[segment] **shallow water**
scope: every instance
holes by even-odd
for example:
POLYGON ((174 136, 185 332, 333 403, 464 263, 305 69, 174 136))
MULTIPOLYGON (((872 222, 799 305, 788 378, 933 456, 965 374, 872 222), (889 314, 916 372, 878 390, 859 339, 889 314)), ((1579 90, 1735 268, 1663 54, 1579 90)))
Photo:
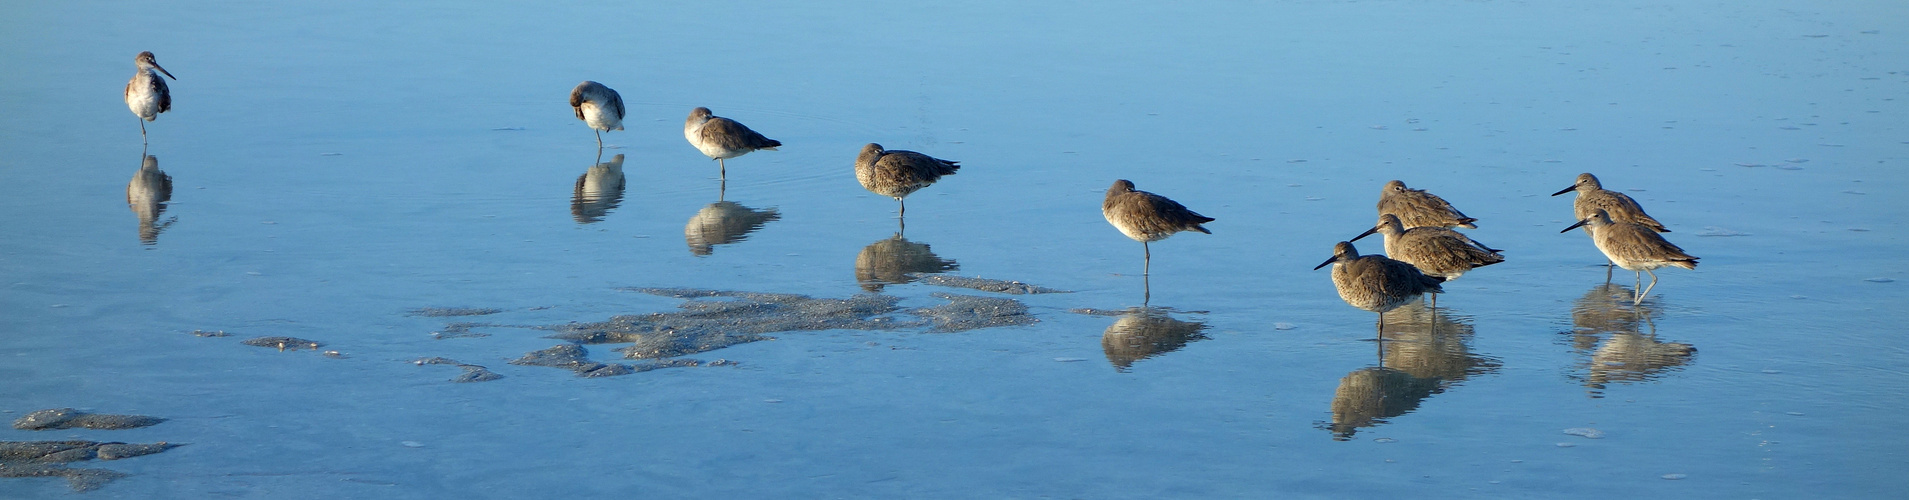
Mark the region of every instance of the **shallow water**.
MULTIPOLYGON (((1234 3, 1193 8, 1140 4, 924 6, 715 2, 644 6, 411 4, 310 7, 52 2, 0 7, 0 301, 0 417, 54 408, 169 418, 163 425, 121 431, 0 429, 0 439, 189 443, 162 453, 95 466, 132 474, 85 495, 118 498, 545 497, 640 492, 760 497, 1479 497, 1892 497, 1909 488, 1901 429, 1909 405, 1903 251, 1904 115, 1909 7, 1897 2, 1623 2, 1600 5, 1382 1, 1234 3), (735 362, 595 378, 506 362, 559 343, 544 326, 677 311, 686 300, 629 291, 660 286, 848 299, 872 284, 906 310, 949 304, 935 293, 1020 300, 1038 323, 937 333, 932 326, 787 332, 690 356, 735 362), (1436 192, 1481 222, 1470 234, 1510 259, 1447 284, 1437 310, 1387 315, 1389 342, 1375 346, 1375 315, 1342 304, 1318 262, 1372 223, 1379 187, 1390 178, 1436 192), (1703 266, 1665 270, 1649 301, 1628 307, 1608 299, 1633 285, 1622 269, 1607 287, 1599 253, 1570 225, 1570 196, 1546 197, 1586 170, 1639 200, 1703 266), (1095 206, 1117 177, 1219 220, 1161 243, 1143 283, 1139 246, 1105 224, 1095 206), (850 165, 866 142, 961 161, 961 172, 911 196, 905 233, 891 201, 859 188, 850 165), (692 107, 707 106, 787 145, 737 158, 726 183, 679 132, 692 107), (150 124, 150 153, 173 187, 143 175, 139 130, 117 95, 142 49, 173 73, 174 109, 150 124), (585 78, 620 90, 631 115, 602 154, 563 100, 585 78), (1072 291, 1012 296, 931 285, 894 272, 911 267, 1072 291), (504 379, 455 384, 453 367, 413 363, 431 356, 487 367, 504 379), (578 178, 624 154, 620 198, 578 178), (321 352, 243 346, 261 335, 322 341, 321 352), (862 256, 877 245, 917 260, 868 268, 862 256), (482 317, 415 314, 421 308, 502 308, 482 317), (1123 344, 1123 331, 1160 334, 1123 344)), ((2 497, 66 495, 60 479, 3 478, 2 497)), ((588 346, 594 362, 619 362, 611 346, 588 346)))

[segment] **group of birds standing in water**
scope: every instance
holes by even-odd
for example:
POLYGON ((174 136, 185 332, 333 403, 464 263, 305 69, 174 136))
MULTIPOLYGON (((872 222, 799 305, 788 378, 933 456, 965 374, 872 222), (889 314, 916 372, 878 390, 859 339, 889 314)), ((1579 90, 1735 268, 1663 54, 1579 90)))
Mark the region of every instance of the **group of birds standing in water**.
MULTIPOLYGON (((1443 282, 1455 279, 1472 269, 1503 262, 1501 250, 1490 248, 1451 228, 1476 228, 1475 221, 1438 196, 1392 179, 1380 191, 1377 225, 1353 238, 1335 244, 1332 257, 1313 269, 1332 265, 1332 279, 1341 298, 1352 306, 1379 313, 1382 329, 1384 313, 1430 293, 1434 302, 1443 282), (1376 233, 1383 237, 1384 255, 1361 255, 1351 242, 1376 233)), ((1652 275, 1652 282, 1631 299, 1640 304, 1658 281, 1653 269, 1670 266, 1694 269, 1698 260, 1658 234, 1671 231, 1646 213, 1636 201, 1620 192, 1603 189, 1595 175, 1582 173, 1571 187, 1555 192, 1553 196, 1575 191, 1574 223, 1560 232, 1583 227, 1596 247, 1615 265, 1636 272, 1639 286, 1643 272, 1652 275)), ((1105 219, 1127 237, 1143 243, 1143 276, 1150 273, 1150 244, 1185 230, 1211 234, 1202 224, 1214 221, 1167 197, 1140 190, 1129 180, 1119 179, 1107 191, 1101 208, 1105 219)), ((866 190, 896 199, 905 217, 905 197, 959 170, 958 162, 868 143, 855 158, 856 179, 866 190)), ((726 161, 759 150, 774 150, 782 144, 732 119, 716 116, 706 107, 692 109, 684 125, 685 138, 696 149, 719 163, 719 175, 726 179, 726 161)), ((125 88, 125 101, 140 121, 143 142, 146 123, 172 107, 168 87, 160 75, 177 79, 156 63, 153 53, 143 51, 135 57, 137 72, 125 88)), ((576 117, 596 132, 600 151, 603 132, 621 130, 626 110, 618 92, 597 82, 584 81, 572 90, 569 100, 576 117)), ((136 201, 129 187, 129 203, 136 201)), ((150 177, 144 167, 139 175, 150 177)))

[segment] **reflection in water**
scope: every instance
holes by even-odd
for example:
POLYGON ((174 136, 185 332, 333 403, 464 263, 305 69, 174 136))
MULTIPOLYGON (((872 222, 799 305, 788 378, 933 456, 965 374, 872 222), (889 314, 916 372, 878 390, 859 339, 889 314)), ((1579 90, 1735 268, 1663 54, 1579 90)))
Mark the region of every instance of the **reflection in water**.
POLYGON ((1609 283, 1595 285, 1574 303, 1572 312, 1573 330, 1570 334, 1573 348, 1581 354, 1589 354, 1573 377, 1583 380, 1592 398, 1601 398, 1607 385, 1613 382, 1627 383, 1652 380, 1688 362, 1697 349, 1689 344, 1659 341, 1655 333, 1655 319, 1662 314, 1654 297, 1647 297, 1640 303, 1633 303, 1634 292, 1631 287, 1609 283))
POLYGON ((1145 307, 1129 309, 1104 332, 1102 342, 1105 355, 1118 372, 1128 372, 1134 362, 1177 350, 1192 342, 1207 339, 1201 332, 1207 327, 1204 323, 1178 320, 1171 317, 1167 309, 1145 307))
POLYGON ((139 238, 144 245, 155 245, 159 233, 176 221, 176 217, 169 219, 163 223, 157 223, 157 219, 162 215, 172 194, 172 178, 158 168, 156 156, 142 155, 142 165, 132 178, 127 186, 127 202, 131 210, 139 219, 139 238))
POLYGON ((576 180, 571 208, 574 219, 581 224, 598 222, 619 205, 623 196, 625 184, 622 166, 626 155, 617 154, 608 162, 599 163, 593 166, 576 180))
POLYGON ((775 208, 755 210, 733 202, 721 201, 706 206, 694 215, 685 226, 685 237, 691 252, 699 257, 712 254, 714 245, 734 243, 744 240, 748 234, 759 229, 768 222, 779 219, 779 215, 775 208))
POLYGON ((927 244, 909 241, 898 232, 892 237, 875 242, 863 248, 857 256, 855 263, 855 275, 862 288, 870 292, 880 292, 885 285, 910 283, 917 279, 911 273, 937 273, 958 270, 958 264, 952 260, 943 259, 934 254, 927 244))
POLYGON ((1382 340, 1379 344, 1380 365, 1357 370, 1342 378, 1331 405, 1332 421, 1322 427, 1332 432, 1335 440, 1349 440, 1359 428, 1374 426, 1416 409, 1423 399, 1446 390, 1474 375, 1492 372, 1501 365, 1495 358, 1470 353, 1468 343, 1474 333, 1470 317, 1452 313, 1447 309, 1426 307, 1422 302, 1411 302, 1384 315, 1382 340))

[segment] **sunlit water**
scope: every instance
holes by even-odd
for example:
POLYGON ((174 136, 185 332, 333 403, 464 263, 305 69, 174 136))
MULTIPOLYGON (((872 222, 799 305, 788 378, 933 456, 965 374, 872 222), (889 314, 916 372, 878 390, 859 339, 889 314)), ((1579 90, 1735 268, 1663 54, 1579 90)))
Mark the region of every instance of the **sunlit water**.
MULTIPOLYGON (((1592 4, 1379 1, 1182 4, 932 5, 689 2, 678 5, 203 5, 16 1, 0 13, 0 412, 2 418, 57 406, 171 418, 158 426, 122 431, 0 429, 0 441, 71 439, 190 443, 157 455, 71 464, 133 474, 84 496, 122 498, 544 497, 633 494, 780 497, 1894 497, 1908 488, 1904 411, 1909 411, 1902 225, 1909 6, 1898 2, 1607 2, 1592 4), (936 292, 1021 300, 1039 323, 946 332, 927 325, 787 332, 685 357, 734 362, 594 378, 506 361, 565 342, 529 326, 606 321, 617 315, 673 312, 687 300, 627 290, 671 286, 840 299, 877 291, 907 310, 947 304, 936 292), (1436 310, 1412 305, 1388 316, 1381 346, 1373 314, 1344 305, 1317 263, 1372 223, 1380 185, 1393 178, 1436 192, 1481 221, 1470 233, 1510 259, 1447 284, 1436 310), (1570 196, 1547 197, 1586 170, 1639 200, 1702 267, 1664 270, 1651 298, 1632 306, 1629 271, 1605 285, 1603 258, 1570 223, 1570 196), (1153 245, 1152 278, 1141 281, 1141 247, 1105 224, 1096 206, 1115 178, 1178 200, 1218 221, 1153 245), (865 142, 962 161, 961 171, 910 197, 906 232, 898 231, 894 203, 855 184, 851 162, 865 142), (679 132, 692 107, 707 106, 787 144, 731 160, 726 184, 679 132), (144 172, 137 124, 118 97, 141 49, 173 73, 174 109, 148 125, 159 178, 144 172), (620 90, 630 115, 603 155, 564 97, 586 78, 620 90), (1018 281, 1074 293, 1006 295, 917 283, 905 270, 1018 281), (241 345, 264 334, 319 340, 341 357, 241 345), (427 356, 485 366, 504 379, 454 384, 455 366, 411 363, 427 356), (423 307, 499 308, 499 314, 461 318, 411 314, 423 307), (622 154, 620 192, 608 170, 622 154)), ((60 479, 0 478, 0 497, 67 496, 60 479)), ((610 345, 586 345, 591 361, 630 364, 610 345)))

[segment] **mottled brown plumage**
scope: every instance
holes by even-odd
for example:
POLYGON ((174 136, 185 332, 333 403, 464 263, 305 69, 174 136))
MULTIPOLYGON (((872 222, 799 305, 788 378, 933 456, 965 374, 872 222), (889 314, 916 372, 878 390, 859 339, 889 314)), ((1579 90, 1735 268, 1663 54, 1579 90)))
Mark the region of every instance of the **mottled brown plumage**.
POLYGON ((1391 214, 1397 216, 1406 228, 1425 227, 1454 227, 1477 228, 1473 223, 1478 219, 1468 217, 1445 200, 1422 189, 1411 189, 1398 180, 1391 180, 1382 188, 1381 197, 1377 204, 1378 213, 1382 215, 1391 214))
MULTIPOLYGON (((1633 303, 1640 303, 1658 281, 1653 270, 1660 267, 1672 266, 1695 270, 1699 258, 1690 255, 1645 224, 1614 221, 1604 209, 1595 209, 1590 216, 1566 228, 1562 232, 1566 232, 1581 226, 1587 227, 1595 246, 1614 264, 1625 269, 1649 273, 1653 278, 1650 285, 1634 299, 1633 303)), ((1641 275, 1638 279, 1641 286, 1641 275)))
POLYGON ((684 130, 686 139, 703 154, 718 161, 721 174, 726 178, 726 165, 723 160, 737 157, 758 150, 774 150, 783 144, 778 141, 770 139, 731 119, 714 116, 706 106, 693 109, 686 120, 684 130))
POLYGON ((138 54, 135 59, 137 70, 135 75, 128 83, 124 92, 125 101, 131 112, 141 119, 142 142, 147 135, 143 122, 154 121, 159 114, 170 110, 172 100, 169 93, 169 87, 158 75, 162 73, 168 78, 177 79, 157 64, 154 56, 149 50, 138 54))
POLYGON ((1146 254, 1146 265, 1143 269, 1143 275, 1150 271, 1150 242, 1161 240, 1181 231, 1195 231, 1212 234, 1201 225, 1216 219, 1201 215, 1170 199, 1149 192, 1137 190, 1131 180, 1116 180, 1106 193, 1103 203, 1103 216, 1111 224, 1130 238, 1143 243, 1143 250, 1146 254))
POLYGON ((1351 242, 1340 242, 1335 245, 1334 256, 1315 268, 1315 270, 1333 264, 1332 278, 1340 297, 1349 305, 1381 314, 1381 321, 1385 312, 1418 298, 1425 293, 1441 293, 1442 278, 1425 275, 1410 264, 1378 255, 1360 255, 1351 242))
MULTIPOLYGON (((1641 224, 1657 232, 1672 232, 1667 227, 1647 214, 1635 200, 1621 192, 1602 189, 1599 179, 1589 173, 1581 173, 1576 179, 1574 185, 1554 193, 1552 197, 1574 191, 1578 193, 1574 203, 1574 219, 1583 220, 1590 217, 1597 210, 1601 209, 1607 212, 1613 221, 1641 224)), ((1587 227, 1587 235, 1591 231, 1587 227)))
POLYGON ((942 176, 955 174, 959 167, 958 162, 938 159, 921 153, 903 150, 886 150, 878 144, 868 143, 860 152, 855 163, 855 171, 858 182, 869 191, 896 199, 901 205, 901 213, 905 215, 905 203, 903 199, 911 193, 935 183, 942 176))
POLYGON ((1411 264, 1427 275, 1440 277, 1448 281, 1457 278, 1471 269, 1503 262, 1504 258, 1496 250, 1485 246, 1456 231, 1442 227, 1430 226, 1405 228, 1399 218, 1392 214, 1383 214, 1375 227, 1350 240, 1355 241, 1377 232, 1383 236, 1385 254, 1390 258, 1411 264))

